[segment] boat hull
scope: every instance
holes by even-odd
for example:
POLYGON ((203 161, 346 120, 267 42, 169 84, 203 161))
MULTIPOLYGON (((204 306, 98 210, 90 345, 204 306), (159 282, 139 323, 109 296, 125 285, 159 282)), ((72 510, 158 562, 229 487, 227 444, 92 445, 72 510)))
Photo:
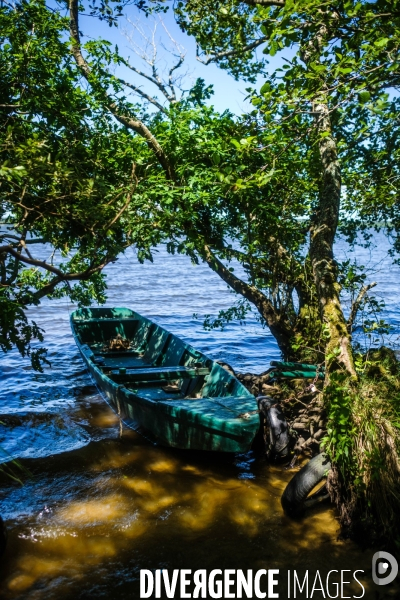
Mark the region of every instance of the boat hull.
POLYGON ((117 308, 79 309, 71 315, 71 327, 82 356, 96 384, 110 405, 127 425, 150 435, 160 443, 177 448, 225 452, 245 452, 249 450, 260 426, 256 400, 236 379, 219 365, 154 323, 129 309, 117 308), (129 339, 134 347, 124 352, 107 352, 104 348, 107 338, 119 334, 125 339, 129 339), (179 392, 170 391, 170 382, 179 392))

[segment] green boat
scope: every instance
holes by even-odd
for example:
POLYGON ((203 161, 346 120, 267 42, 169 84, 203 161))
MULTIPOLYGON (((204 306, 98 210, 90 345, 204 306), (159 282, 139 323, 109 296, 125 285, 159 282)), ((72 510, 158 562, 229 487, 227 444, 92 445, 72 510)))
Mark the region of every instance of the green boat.
POLYGON ((176 448, 225 452, 245 452, 249 450, 260 426, 257 401, 237 379, 217 363, 150 320, 127 308, 86 308, 75 311, 71 316, 71 328, 82 356, 97 385, 111 406, 128 426, 148 434, 159 442, 176 448))

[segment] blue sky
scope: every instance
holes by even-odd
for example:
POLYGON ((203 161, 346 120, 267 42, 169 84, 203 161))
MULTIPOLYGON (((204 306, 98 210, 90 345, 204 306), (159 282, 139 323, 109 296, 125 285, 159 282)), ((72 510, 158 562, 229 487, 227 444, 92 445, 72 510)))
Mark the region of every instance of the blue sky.
MULTIPOLYGON (((212 63, 206 66, 196 60, 194 39, 183 33, 176 24, 172 11, 168 11, 162 18, 168 30, 175 40, 185 48, 187 56, 181 72, 189 71, 184 87, 189 89, 198 77, 203 78, 207 85, 212 84, 214 88, 214 94, 209 103, 214 105, 217 111, 221 112, 227 108, 238 115, 250 109, 250 103, 244 99, 247 95, 246 88, 252 85, 247 82, 237 81, 225 71, 212 63)), ((80 20, 80 29, 83 34, 82 41, 101 38, 106 39, 113 43, 118 45, 120 53, 126 57, 130 56, 132 63, 143 71, 145 66, 129 47, 129 43, 121 30, 133 30, 125 18, 120 18, 118 28, 109 26, 95 18, 81 15, 80 20)), ((141 85, 145 92, 152 95, 156 94, 161 101, 162 97, 160 93, 151 83, 144 80, 128 69, 118 69, 117 74, 135 85, 141 85)), ((133 7, 128 7, 127 16, 132 20, 136 20, 141 14, 140 21, 143 26, 148 26, 151 21, 133 7)), ((168 36, 164 33, 163 38, 164 42, 168 43, 168 36)), ((261 80, 254 86, 258 88, 263 84, 261 80)), ((161 48, 161 52, 166 56, 167 52, 161 48)), ((275 57, 274 66, 280 60, 275 57)), ((140 43, 137 33, 135 39, 140 43)), ((260 56, 261 50, 257 49, 260 56)), ((161 26, 159 31, 163 31, 161 26)))

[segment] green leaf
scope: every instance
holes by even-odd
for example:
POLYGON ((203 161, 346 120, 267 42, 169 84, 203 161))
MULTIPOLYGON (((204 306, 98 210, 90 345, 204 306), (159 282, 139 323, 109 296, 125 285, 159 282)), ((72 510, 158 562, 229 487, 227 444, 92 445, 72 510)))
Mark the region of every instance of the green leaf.
POLYGON ((369 101, 371 96, 370 93, 371 92, 365 91, 359 93, 359 99, 361 103, 364 103, 369 101))
POLYGON ((264 94, 270 91, 271 87, 270 81, 269 83, 268 81, 264 83, 261 88, 260 91, 261 94, 264 94))
POLYGON ((389 38, 382 38, 378 40, 377 40, 374 42, 375 46, 380 47, 380 48, 387 45, 389 41, 389 38))

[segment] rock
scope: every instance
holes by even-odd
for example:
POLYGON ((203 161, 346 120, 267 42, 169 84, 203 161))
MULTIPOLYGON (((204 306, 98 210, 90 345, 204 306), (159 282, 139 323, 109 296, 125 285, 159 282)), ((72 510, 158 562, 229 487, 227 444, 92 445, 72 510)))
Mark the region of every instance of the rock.
POLYGON ((294 447, 295 454, 301 452, 302 447, 305 442, 305 438, 301 436, 299 436, 294 447))
MULTIPOLYGON (((258 375, 249 373, 237 374, 237 379, 256 397, 267 396, 276 404, 277 397, 281 399, 282 413, 289 422, 292 437, 298 437, 293 450, 296 456, 304 453, 308 455, 318 452, 319 441, 326 432, 326 412, 320 398, 319 394, 312 393, 306 394, 304 388, 304 382, 290 381, 284 393, 278 382, 270 386, 270 375, 267 371, 258 375)), ((264 432, 264 440, 268 443, 265 433, 269 431, 268 427, 264 432)))
POLYGON ((291 429, 303 431, 308 431, 309 427, 309 422, 296 422, 291 425, 291 429))
POLYGON ((274 386, 268 385, 264 383, 263 385, 262 383, 261 390, 262 394, 264 395, 276 394, 278 391, 274 386))
POLYGON ((313 408, 309 410, 308 413, 310 416, 317 416, 319 417, 321 413, 321 409, 315 408, 313 408))

